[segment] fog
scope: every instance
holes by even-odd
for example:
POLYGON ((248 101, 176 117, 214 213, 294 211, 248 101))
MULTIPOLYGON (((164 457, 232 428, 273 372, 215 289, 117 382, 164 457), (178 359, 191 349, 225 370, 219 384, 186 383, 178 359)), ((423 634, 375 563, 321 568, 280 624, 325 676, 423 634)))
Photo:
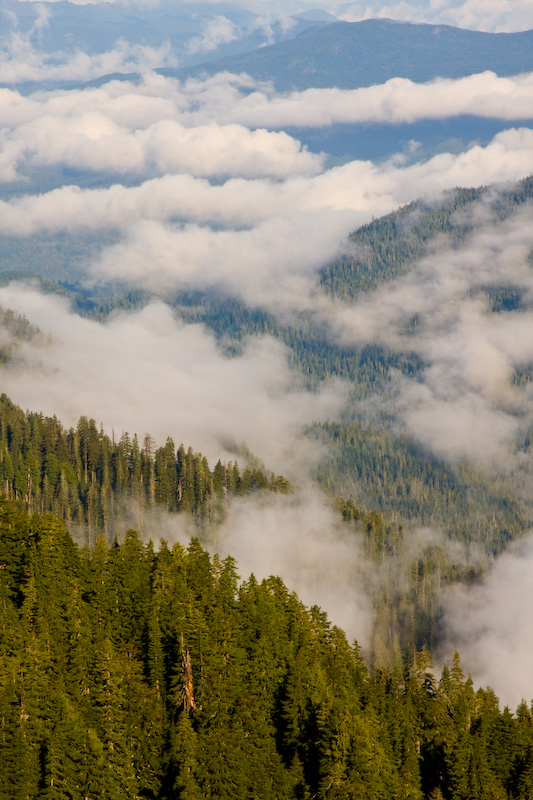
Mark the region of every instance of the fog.
POLYGON ((199 325, 185 325, 177 321, 168 306, 157 302, 136 313, 114 315, 105 325, 73 314, 64 300, 13 284, 0 290, 0 306, 22 312, 44 335, 18 347, 16 361, 2 368, 3 391, 25 409, 38 410, 49 416, 56 415, 66 425, 75 425, 81 415, 94 418, 109 433, 150 434, 160 446, 168 435, 207 456, 212 466, 220 458, 231 458, 236 448, 246 446, 271 469, 302 475, 318 454, 300 437, 302 426, 338 413, 344 402, 344 388, 333 380, 317 393, 308 393, 290 372, 283 346, 269 337, 252 340, 239 357, 226 358, 212 335, 199 325))
MULTIPOLYGON (((364 560, 356 540, 347 535, 309 476, 324 453, 301 434, 308 424, 362 415, 345 381, 327 380, 313 393, 290 365, 286 348, 270 336, 250 337, 233 357, 205 326, 184 324, 167 303, 177 290, 205 290, 298 323, 302 314, 322 327, 331 342, 348 348, 377 343, 399 353, 416 353, 424 365, 415 378, 393 373, 386 396, 365 401, 384 406, 395 430, 409 433, 438 457, 493 472, 528 462, 516 445, 533 424, 531 383, 515 379, 533 366, 533 295, 531 206, 496 223, 484 198, 469 211, 472 233, 461 243, 440 236, 408 274, 351 303, 332 300, 319 290, 318 275, 325 262, 350 249, 346 236, 355 228, 420 197, 433 204, 444 190, 520 180, 533 172, 533 131, 518 124, 532 115, 533 73, 503 79, 491 73, 421 84, 402 79, 351 92, 328 89, 278 95, 271 86, 242 75, 225 74, 182 82, 151 73, 152 67, 175 63, 176 55, 166 43, 155 49, 123 42, 105 53, 41 52, 38 32, 47 26, 47 5, 40 5, 30 34, 13 31, 0 57, 0 79, 5 82, 59 79, 85 80, 112 71, 142 71, 140 82, 114 81, 101 86, 23 94, 0 88, 0 234, 31 242, 31 236, 67 237, 113 231, 117 241, 89 259, 72 265, 87 289, 144 288, 159 297, 140 311, 115 313, 103 322, 79 317, 65 300, 16 283, 0 288, 0 307, 16 309, 41 330, 41 336, 17 346, 12 362, 2 364, 2 390, 25 409, 56 416, 67 426, 84 414, 110 433, 151 434, 160 445, 169 437, 205 454, 211 464, 250 451, 270 469, 287 475, 297 488, 291 497, 260 496, 234 502, 209 546, 237 557, 241 576, 279 574, 308 604, 320 603, 338 624, 367 645, 374 615, 369 598, 381 579, 364 560), (313 153, 282 128, 353 123, 394 123, 467 114, 508 120, 508 127, 485 145, 469 142, 461 152, 444 152, 414 163, 405 151, 378 163, 360 159, 335 164, 327 153, 313 153), (487 289, 514 286, 521 295, 516 309, 494 313, 487 289)), ((460 646, 465 668, 513 703, 528 690, 527 663, 531 647, 518 604, 531 570, 528 543, 499 560, 483 586, 456 589, 444 600, 448 642, 460 646), (513 664, 523 675, 508 694, 507 673, 513 664), (505 629, 505 654, 493 655, 505 629)), ((460 2, 323 5, 342 19, 376 16, 465 25, 485 30, 520 30, 529 4, 460 2)), ((213 3, 213 19, 187 43, 189 53, 209 53, 243 34, 213 3)), ((274 4, 259 3, 256 24, 264 29, 287 14, 274 4)), ((181 539, 191 533, 183 518, 162 522, 158 527, 181 539)), ((428 533, 412 534, 411 547, 422 547, 428 533)), ((40 273, 53 279, 53 269, 42 263, 40 273)))
POLYGON ((527 430, 533 422, 530 384, 520 387, 513 380, 517 372, 533 364, 533 319, 530 302, 533 278, 529 257, 533 247, 530 206, 499 224, 490 224, 480 212, 480 227, 458 248, 442 237, 435 246, 435 252, 421 260, 407 276, 391 283, 336 315, 334 322, 342 341, 381 342, 395 349, 419 353, 425 364, 422 374, 411 380, 398 377, 396 383, 396 413, 403 419, 408 431, 441 457, 453 460, 465 460, 486 466, 491 462, 505 465, 515 447, 518 430, 527 430), (523 292, 522 302, 517 310, 495 314, 489 310, 485 289, 499 286, 511 286, 523 292), (405 324, 415 316, 418 320, 413 335, 405 336, 405 324))
POLYGON ((326 611, 333 623, 343 628, 351 640, 356 638, 363 648, 369 648, 373 618, 373 613, 368 590, 370 565, 366 563, 357 539, 341 527, 338 516, 317 492, 305 488, 293 496, 278 496, 274 498, 265 494, 246 500, 239 499, 230 505, 228 515, 210 546, 222 556, 229 555, 236 557, 241 575, 245 576, 253 572, 258 579, 279 574, 288 587, 307 605, 318 605, 326 611))
POLYGON ((533 550, 533 538, 529 535, 496 561, 488 577, 478 585, 468 587, 456 586, 449 590, 444 599, 444 623, 447 635, 439 655, 450 660, 455 648, 460 652, 463 664, 472 675, 476 685, 491 686, 499 698, 513 710, 523 698, 529 705, 533 698, 533 686, 531 680, 531 662, 533 655, 533 640, 531 627, 530 610, 532 600, 533 550))

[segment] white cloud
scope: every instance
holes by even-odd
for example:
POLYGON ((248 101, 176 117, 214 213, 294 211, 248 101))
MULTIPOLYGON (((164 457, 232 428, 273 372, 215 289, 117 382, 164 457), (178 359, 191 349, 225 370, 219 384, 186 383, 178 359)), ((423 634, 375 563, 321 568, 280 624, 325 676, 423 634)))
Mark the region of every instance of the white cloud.
POLYGON ((174 83, 153 78, 139 90, 130 84, 115 83, 100 89, 44 94, 22 99, 15 92, 0 89, 0 124, 6 123, 0 132, 0 179, 13 181, 19 164, 26 163, 38 165, 63 164, 74 167, 121 174, 134 172, 160 175, 171 172, 187 172, 194 175, 243 175, 250 177, 265 175, 280 178, 297 173, 317 173, 322 165, 321 157, 307 152, 298 141, 281 131, 252 130, 236 124, 219 125, 214 122, 188 127, 180 122, 180 103, 185 99, 174 91, 174 83))
POLYGON ((28 37, 15 32, 6 46, 0 53, 0 82, 13 84, 32 81, 88 81, 95 78, 117 72, 127 73, 136 72, 144 72, 163 66, 176 66, 177 62, 168 42, 163 44, 158 48, 129 43, 123 40, 118 40, 113 50, 92 54, 79 51, 73 53, 59 51, 48 53, 35 49, 28 37))
POLYGON ((450 659, 455 649, 460 652, 464 669, 471 673, 476 684, 492 687, 499 698, 513 710, 523 698, 529 704, 533 698, 533 688, 531 678, 531 664, 533 657, 533 634, 530 611, 533 600, 533 539, 529 536, 497 559, 486 579, 478 585, 468 586, 457 585, 447 592, 443 599, 446 640, 441 649, 443 657, 450 659))
POLYGON ((510 457, 519 431, 532 425, 531 388, 515 386, 512 379, 517 371, 533 364, 533 318, 528 304, 511 313, 489 314, 485 298, 475 298, 475 293, 489 286, 518 286, 526 295, 533 293, 533 277, 529 260, 533 245, 530 206, 498 224, 480 214, 481 226, 461 247, 452 247, 444 240, 437 244, 435 253, 425 258, 406 276, 388 284, 335 316, 334 323, 344 341, 377 341, 399 350, 418 353, 426 366, 416 379, 398 378, 396 385, 395 412, 411 433, 442 458, 505 466, 510 457), (404 336, 404 324, 417 315, 418 325, 413 335, 404 336))
MULTIPOLYGON (((263 184, 242 187, 242 199, 256 197, 258 214, 265 215, 245 230, 213 230, 193 224, 178 227, 147 221, 135 226, 124 240, 103 253, 99 261, 91 266, 91 274, 98 280, 125 280, 164 291, 171 289, 215 287, 234 294, 253 304, 284 311, 308 308, 332 316, 332 323, 347 341, 357 339, 359 329, 363 339, 370 340, 378 329, 382 338, 386 336, 388 314, 393 323, 395 305, 402 321, 410 308, 431 303, 431 290, 427 298, 421 298, 421 290, 414 289, 411 299, 394 287, 384 293, 391 308, 363 304, 354 309, 331 306, 325 297, 316 293, 313 277, 323 264, 339 253, 339 244, 357 222, 390 210, 425 193, 453 186, 461 175, 471 174, 469 183, 475 186, 492 175, 496 179, 513 174, 520 177, 529 163, 533 169, 533 148, 525 146, 533 140, 533 132, 527 131, 524 140, 519 133, 499 136, 486 148, 476 148, 459 156, 440 156, 422 165, 403 167, 389 164, 379 167, 366 163, 356 162, 330 170, 314 178, 296 178, 274 192, 263 184)), ((230 197, 237 187, 228 186, 226 196, 230 197)), ((227 210, 245 215, 230 204, 227 210)))
POLYGON ((207 21, 201 36, 194 37, 187 42, 187 50, 189 54, 193 54, 212 51, 216 49, 222 44, 226 44, 239 38, 242 33, 236 25, 229 19, 223 16, 218 16, 207 21))
MULTIPOLYGON (((259 127, 252 131, 248 125, 317 124, 316 107, 326 123, 350 120, 412 120, 427 116, 466 112, 507 117, 524 116, 533 105, 533 77, 528 75, 503 80, 489 72, 459 81, 441 81, 421 86, 399 78, 380 86, 351 93, 334 90, 314 90, 279 98, 263 87, 250 93, 251 79, 225 75, 203 81, 189 81, 184 85, 149 73, 140 86, 117 82, 91 90, 34 94, 27 99, 8 89, 0 90, 0 180, 15 180, 19 164, 64 164, 74 167, 124 174, 155 175, 185 172, 196 176, 227 175, 283 179, 296 174, 317 174, 323 167, 323 158, 304 149, 298 141, 282 131, 276 132, 259 127)), ((494 139, 490 150, 472 148, 460 158, 441 156, 442 169, 456 168, 458 185, 478 180, 476 163, 492 153, 495 168, 505 157, 507 170, 511 150, 523 152, 529 148, 530 130, 506 131, 494 139)), ((377 179, 391 169, 356 163, 351 172, 373 172, 377 179)), ((419 171, 434 170, 438 162, 432 159, 428 167, 420 164, 419 171)), ((330 171, 329 176, 340 177, 343 173, 330 171)), ((352 187, 352 196, 358 194, 358 186, 352 187)), ((530 159, 526 154, 523 175, 530 159)))
MULTIPOLYGON (((356 161, 315 174, 321 161, 306 158, 308 154, 296 150, 292 160, 289 151, 272 152, 271 173, 282 166, 304 174, 289 174, 282 180, 243 177, 212 184, 207 180, 183 173, 146 180, 138 186, 128 187, 117 184, 105 189, 81 190, 75 186, 65 186, 41 195, 27 195, 0 203, 0 231, 26 236, 41 230, 72 230, 108 226, 126 228, 139 221, 183 219, 191 222, 238 228, 245 228, 299 213, 309 214, 311 226, 316 227, 316 215, 323 212, 329 218, 335 211, 345 219, 343 225, 327 231, 328 219, 319 226, 330 242, 327 253, 321 250, 321 257, 328 257, 335 252, 333 238, 338 237, 337 242, 358 225, 425 194, 430 195, 456 185, 470 185, 521 177, 533 170, 533 132, 525 128, 499 134, 486 148, 474 147, 460 155, 443 154, 420 164, 405 166, 400 159, 379 165, 356 161)), ((75 119, 63 143, 57 142, 53 146, 72 155, 73 166, 82 166, 85 158, 83 149, 76 151, 74 144, 83 138, 88 156, 116 167, 147 163, 138 139, 125 137, 121 128, 107 116, 86 112, 75 119)), ((5 142, 5 149, 0 155, 0 168, 13 177, 13 149, 20 145, 25 126, 21 124, 5 142)), ((8 93, 4 100, 4 115, 24 115, 14 93, 8 93)), ((204 170, 223 168, 222 150, 204 161, 204 170)), ((39 147, 46 153, 46 141, 52 134, 44 122, 39 147)), ((195 153, 199 151, 193 142, 192 153, 181 151, 181 160, 197 163, 195 153)), ((235 171, 245 172, 248 156, 242 153, 244 162, 234 164, 235 171)), ((52 129, 60 134, 60 116, 52 129)), ((264 166, 269 166, 265 153, 264 166)))
POLYGON ((278 312, 328 307, 328 301, 314 293, 314 276, 319 268, 337 253, 340 239, 350 227, 350 218, 344 213, 323 211, 319 214, 287 213, 262 222, 247 230, 213 230, 195 225, 174 228, 155 222, 144 222, 136 226, 123 241, 105 251, 98 262, 91 266, 91 277, 99 281, 122 280, 163 293, 181 288, 216 288, 243 299, 253 305, 267 307, 278 312))
POLYGON ((533 117, 533 73, 507 78, 498 77, 495 73, 488 71, 459 79, 436 79, 420 85, 404 78, 393 78, 384 84, 352 90, 312 88, 304 91, 278 95, 272 88, 266 87, 233 99, 231 105, 227 104, 225 95, 208 97, 209 103, 191 114, 193 120, 198 121, 210 115, 220 121, 232 121, 251 126, 283 127, 287 126, 306 127, 324 127, 340 123, 358 123, 377 122, 385 124, 410 123, 423 119, 438 119, 463 114, 512 120, 533 117))
POLYGON ((373 18, 388 18, 406 22, 437 24, 445 24, 475 30, 491 32, 510 32, 530 29, 533 23, 532 6, 531 0, 432 0, 428 4, 427 0, 402 0, 385 5, 379 0, 361 0, 361 2, 332 5, 333 12, 341 19, 352 22, 373 18))
POLYGON ((291 591, 295 591, 306 605, 320 605, 333 623, 343 628, 350 639, 356 638, 361 646, 366 648, 370 645, 373 611, 365 587, 368 583, 367 571, 372 568, 364 559, 359 542, 352 531, 344 529, 337 512, 317 492, 305 487, 292 496, 276 496, 261 494, 254 498, 238 500, 230 504, 228 516, 215 535, 212 548, 222 556, 231 555, 237 559, 239 573, 245 577, 252 572, 259 579, 279 574, 291 591))
MULTIPOLYGON (((27 98, 8 90, 0 91, 0 174, 7 180, 16 178, 18 165, 66 164, 77 169, 112 170, 114 174, 159 175, 131 188, 119 185, 86 191, 66 186, 39 196, 27 195, 1 203, 0 231, 28 236, 35 232, 115 227, 124 230, 124 239, 92 266, 92 276, 99 280, 122 279, 165 290, 183 287, 219 287, 256 304, 284 309, 301 308, 328 309, 328 303, 314 292, 314 273, 335 254, 344 237, 358 225, 425 194, 432 195, 450 187, 519 178, 533 171, 533 131, 513 128, 497 135, 487 147, 474 146, 460 155, 444 154, 408 167, 400 156, 384 164, 355 161, 324 171, 322 158, 302 150, 298 142, 282 132, 251 131, 242 125, 207 123, 187 128, 181 121, 196 101, 204 106, 209 98, 239 94, 240 79, 225 77, 183 86, 151 74, 139 87, 116 83, 88 91, 43 93, 27 98), (240 177, 219 181, 223 171, 240 177), (201 176, 219 178, 214 185, 201 176)), ((358 317, 340 310, 335 314, 339 323, 354 336, 358 317)), ((366 311, 360 308, 357 313, 367 327, 366 311)))
POLYGON ((246 445, 273 470, 303 470, 312 456, 310 445, 298 441, 301 427, 316 419, 325 419, 339 411, 346 395, 335 381, 316 394, 305 391, 290 373, 283 346, 268 337, 252 340, 239 357, 225 358, 212 335, 199 325, 185 325, 175 320, 169 308, 161 303, 152 304, 139 313, 117 315, 104 324, 84 319, 71 312, 64 300, 13 285, 0 289, 0 306, 17 310, 43 331, 44 339, 20 346, 18 362, 2 366, 2 389, 20 406, 59 417, 64 424, 73 425, 83 415, 93 418, 108 431, 137 433, 141 439, 147 431, 162 445, 168 435, 200 451, 213 463, 224 454, 226 444, 246 445))

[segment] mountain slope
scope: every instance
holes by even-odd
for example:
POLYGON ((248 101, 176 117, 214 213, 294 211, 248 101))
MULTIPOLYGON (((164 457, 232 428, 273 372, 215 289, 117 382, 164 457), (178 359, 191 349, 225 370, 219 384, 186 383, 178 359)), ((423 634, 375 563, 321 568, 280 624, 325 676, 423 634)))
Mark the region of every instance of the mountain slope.
POLYGON ((438 77, 455 78, 490 70, 502 76, 517 74, 533 69, 533 30, 509 34, 496 34, 465 30, 452 27, 421 24, 402 24, 387 20, 368 20, 357 23, 341 22, 306 30, 289 42, 282 42, 241 55, 231 56, 195 66, 176 70, 161 69, 162 74, 182 79, 203 73, 214 74, 221 71, 244 72, 259 80, 272 81, 278 91, 297 89, 335 87, 352 89, 384 82, 394 77, 401 77, 421 82, 438 77))

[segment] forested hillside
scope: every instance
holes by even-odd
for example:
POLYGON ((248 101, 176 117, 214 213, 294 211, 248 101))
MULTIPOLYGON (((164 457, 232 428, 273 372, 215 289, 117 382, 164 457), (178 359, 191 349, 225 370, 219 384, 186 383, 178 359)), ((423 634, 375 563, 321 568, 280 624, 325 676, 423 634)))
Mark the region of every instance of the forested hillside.
POLYGON ((377 0, 311 9, 305 0, 220 3, 161 0, 157 5, 0 1, 0 565, 0 800, 531 800, 533 796, 533 641, 528 610, 533 604, 533 32, 524 2, 483 4, 465 0, 384 4, 377 0))
POLYGON ((398 661, 392 670, 369 673, 358 652, 317 607, 308 609, 274 576, 259 583, 252 576, 240 582, 234 560, 211 559, 195 539, 188 547, 144 544, 131 529, 122 542, 109 547, 101 535, 92 549, 76 546, 60 521, 49 515, 33 517, 4 500, 0 506, 0 771, 1 799, 86 797, 114 800, 189 798, 335 798, 485 800, 530 798, 533 769, 533 726, 530 707, 523 702, 515 714, 500 710, 493 691, 475 688, 463 674, 458 657, 435 678, 427 652, 420 652, 408 665, 398 661))
MULTIPOLYGON (((415 378, 425 366, 419 354, 389 349, 380 344, 344 345, 334 340, 323 323, 304 313, 287 321, 268 311, 213 292, 190 291, 166 298, 186 323, 202 323, 214 332, 228 357, 236 357, 254 336, 268 334, 285 343, 291 364, 313 391, 333 376, 349 382, 354 412, 344 411, 343 418, 309 426, 303 431, 309 442, 321 444, 323 455, 312 473, 364 542, 369 559, 386 567, 388 592, 372 591, 377 614, 370 653, 376 663, 390 663, 392 654, 424 645, 433 648, 437 642, 441 589, 455 581, 477 579, 500 553, 527 531, 533 522, 532 498, 522 474, 488 473, 475 464, 447 462, 390 423, 390 416, 357 417, 357 402, 381 397, 395 373, 415 378), (422 526, 434 530, 436 538, 413 554, 410 543, 413 532, 422 526), (457 545, 451 556, 445 542, 457 545)), ((213 524, 221 519, 230 496, 259 488, 286 491, 289 482, 252 463, 208 465, 202 456, 168 441, 163 447, 122 434, 114 441, 91 420, 83 418, 76 429, 64 430, 59 421, 35 413, 26 415, 4 398, 1 405, 2 443, 2 480, 7 496, 22 500, 31 511, 57 513, 92 542, 100 530, 112 541, 121 515, 128 508, 128 524, 141 527, 144 512, 158 505, 170 511, 191 510, 198 524, 213 524)), ((448 246, 459 248, 476 227, 480 205, 486 218, 495 224, 531 203, 533 179, 529 178, 509 188, 454 190, 439 203, 420 200, 356 230, 350 238, 351 253, 323 267, 319 286, 330 297, 350 303, 407 274, 442 236, 448 246)), ((79 313, 105 321, 116 309, 139 309, 152 299, 147 291, 133 290, 98 296, 70 293, 79 313)), ((495 315, 519 308, 525 290, 505 281, 477 289, 495 315)), ((11 344, 1 350, 4 362, 16 361, 18 343, 40 334, 22 318, 6 312, 1 322, 11 344)), ((516 385, 525 385, 530 380, 527 368, 515 373, 516 385)), ((523 436, 522 456, 530 454, 530 436, 523 436)), ((83 288, 70 284, 67 291, 83 288)), ((54 291, 51 281, 44 289, 54 291)))
POLYGON ((492 225, 507 218, 533 199, 533 177, 529 177, 510 187, 502 187, 491 197, 486 187, 452 190, 437 204, 421 199, 403 207, 392 213, 358 229, 351 234, 350 240, 356 251, 356 255, 343 257, 324 268, 321 277, 321 284, 327 293, 340 299, 352 299, 404 274, 427 252, 432 240, 439 236, 446 236, 448 245, 458 246, 476 227, 476 218, 467 212, 476 202, 484 198, 484 210, 489 213, 489 219, 492 225))
POLYGON ((171 438, 158 448, 148 434, 140 445, 136 433, 132 438, 124 432, 116 442, 92 421, 82 417, 75 429, 66 430, 56 418, 49 418, 37 413, 25 413, 2 394, 0 398, 0 484, 5 498, 18 500, 31 512, 53 512, 75 528, 92 545, 100 531, 112 542, 124 515, 132 514, 141 525, 145 513, 157 506, 169 512, 188 511, 198 520, 221 521, 227 503, 232 495, 246 494, 258 489, 286 492, 290 490, 290 483, 281 476, 267 475, 256 465, 247 466, 241 471, 237 462, 217 463, 211 471, 206 458, 181 444, 177 449, 171 438))
MULTIPOLYGON (((477 581, 484 575, 495 555, 503 551, 510 541, 521 536, 531 520, 527 507, 501 486, 466 469, 452 470, 445 465, 429 461, 411 442, 382 433, 332 423, 316 427, 310 434, 336 443, 337 463, 322 464, 318 476, 355 547, 359 542, 370 569, 380 570, 380 582, 365 581, 365 589, 376 611, 366 655, 371 665, 388 668, 417 649, 437 647, 440 638, 439 619, 442 590, 458 581, 477 581), (419 524, 441 530, 440 539, 429 538, 413 548, 413 537, 419 524), (362 483, 366 488, 364 504, 345 493, 337 475, 343 475, 347 486, 362 483), (455 542, 456 548, 451 556, 445 542, 455 542)), ((92 548, 100 535, 108 545, 121 540, 130 525, 158 539, 161 516, 152 516, 152 511, 173 515, 180 513, 190 520, 203 546, 211 545, 234 497, 246 497, 259 492, 289 493, 294 490, 287 478, 266 472, 250 458, 242 469, 237 462, 218 463, 211 470, 206 458, 181 444, 177 449, 171 438, 158 448, 148 434, 141 445, 136 435, 123 434, 116 442, 92 421, 83 417, 75 428, 65 429, 58 419, 21 411, 4 394, 0 399, 0 478, 3 497, 31 513, 51 512, 64 521, 77 541, 92 548)))

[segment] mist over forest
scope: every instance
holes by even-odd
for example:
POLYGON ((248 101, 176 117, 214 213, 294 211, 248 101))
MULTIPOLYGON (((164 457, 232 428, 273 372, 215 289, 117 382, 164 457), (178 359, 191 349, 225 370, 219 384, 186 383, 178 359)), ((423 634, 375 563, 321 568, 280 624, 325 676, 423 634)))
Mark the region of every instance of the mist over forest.
POLYGON ((77 3, 0 0, 0 592, 0 709, 2 744, 0 798, 275 798, 348 797, 466 800, 529 797, 533 778, 531 638, 533 492, 533 17, 530 0, 420 2, 288 3, 77 3))

